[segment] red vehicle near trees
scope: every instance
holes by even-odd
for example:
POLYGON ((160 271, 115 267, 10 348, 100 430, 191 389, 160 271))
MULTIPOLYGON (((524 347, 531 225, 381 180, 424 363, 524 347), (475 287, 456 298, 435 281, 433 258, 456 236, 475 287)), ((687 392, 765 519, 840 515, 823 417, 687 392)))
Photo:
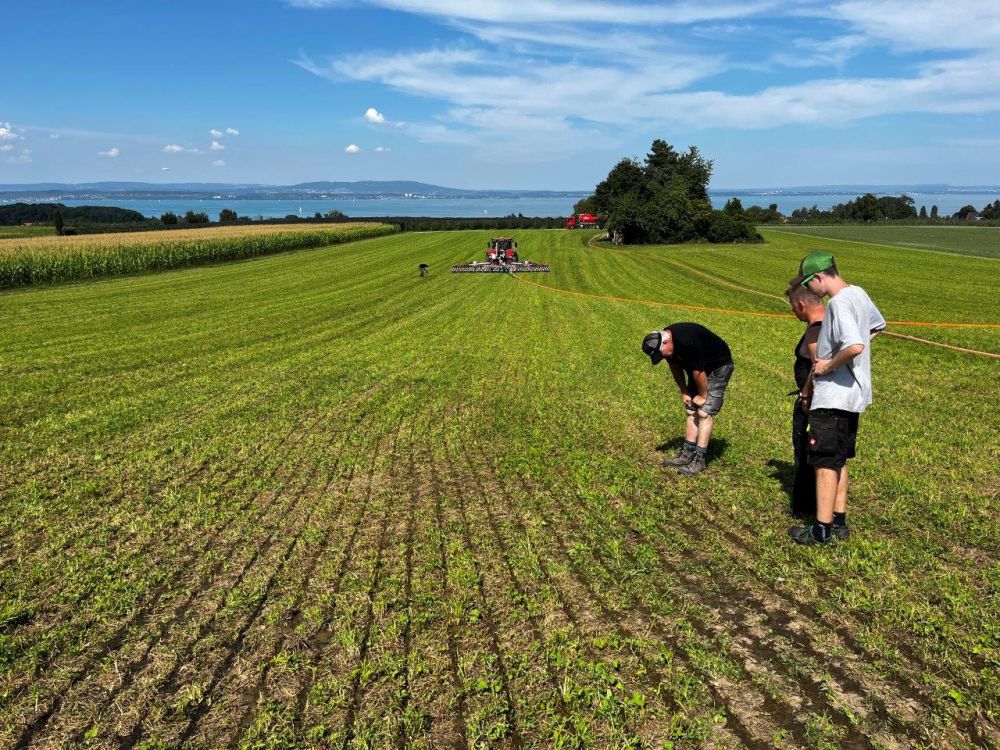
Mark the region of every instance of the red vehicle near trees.
POLYGON ((598 219, 595 215, 587 213, 571 215, 566 221, 565 228, 569 229, 580 228, 587 228, 600 229, 600 223, 598 219))

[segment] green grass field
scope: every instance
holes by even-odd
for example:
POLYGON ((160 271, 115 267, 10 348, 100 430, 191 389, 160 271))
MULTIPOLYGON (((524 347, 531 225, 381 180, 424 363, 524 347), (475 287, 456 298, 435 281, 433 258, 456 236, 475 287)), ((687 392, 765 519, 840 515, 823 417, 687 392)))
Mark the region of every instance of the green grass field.
MULTIPOLYGON (((851 464, 851 542, 820 550, 794 547, 786 538, 792 348, 802 326, 785 315, 779 296, 805 250, 830 244, 847 279, 865 286, 890 321, 1000 324, 1000 265, 970 258, 767 233, 763 246, 589 247, 583 232, 516 232, 523 258, 552 264, 552 273, 519 276, 448 274, 450 264, 481 257, 489 232, 405 234, 209 267, 0 294, 0 419, 0 747, 670 748, 674 747, 973 748, 1000 744, 1000 450, 997 360, 884 336, 873 342, 876 401, 862 421, 859 457, 851 464), (737 365, 705 475, 686 479, 658 468, 664 453, 675 451, 684 416, 666 367, 651 368, 638 347, 646 331, 685 318, 704 323, 730 341, 737 365)), ((891 327, 929 339, 1000 354, 1000 330, 891 327)))
POLYGON ((5 239, 20 239, 33 237, 54 236, 56 235, 54 226, 33 225, 31 226, 0 226, 0 240, 5 239))
POLYGON ((1000 258, 1000 227, 905 226, 831 225, 827 226, 803 226, 769 227, 764 231, 785 232, 852 242, 868 243, 992 258, 1000 258))

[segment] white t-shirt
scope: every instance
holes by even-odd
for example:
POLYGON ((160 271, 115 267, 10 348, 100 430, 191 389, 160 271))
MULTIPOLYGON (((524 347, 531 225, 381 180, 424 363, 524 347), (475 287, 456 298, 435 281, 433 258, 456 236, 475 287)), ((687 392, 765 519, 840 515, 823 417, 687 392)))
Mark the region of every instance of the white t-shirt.
POLYGON ((864 412, 872 400, 871 357, 870 332, 883 330, 887 322, 862 287, 850 285, 843 289, 830 299, 819 333, 816 352, 819 359, 829 359, 844 348, 857 344, 864 344, 864 351, 852 360, 827 375, 815 375, 811 409, 836 409, 858 413, 864 412))

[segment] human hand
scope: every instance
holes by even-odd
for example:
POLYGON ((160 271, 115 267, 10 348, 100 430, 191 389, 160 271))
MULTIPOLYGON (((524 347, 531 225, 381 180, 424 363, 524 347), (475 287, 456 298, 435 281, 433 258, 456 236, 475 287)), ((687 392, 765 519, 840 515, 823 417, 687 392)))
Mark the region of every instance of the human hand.
POLYGON ((691 396, 686 393, 682 393, 681 397, 683 402, 685 406, 688 410, 692 410, 695 408, 692 400, 691 396))
POLYGON ((810 410, 810 398, 800 398, 797 403, 804 414, 808 415, 810 410))
POLYGON ((831 366, 833 361, 829 359, 818 359, 814 362, 813 370, 816 375, 825 375, 831 373, 835 369, 831 366))
POLYGON ((700 395, 697 395, 693 397, 692 396, 691 401, 694 406, 699 408, 705 404, 707 398, 700 395))

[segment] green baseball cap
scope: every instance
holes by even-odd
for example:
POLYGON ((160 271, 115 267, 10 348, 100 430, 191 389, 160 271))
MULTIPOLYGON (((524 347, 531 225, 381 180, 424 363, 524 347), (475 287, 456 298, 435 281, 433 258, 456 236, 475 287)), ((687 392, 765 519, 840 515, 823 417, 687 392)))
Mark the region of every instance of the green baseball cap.
POLYGON ((813 251, 801 261, 800 272, 802 276, 810 276, 828 269, 834 265, 834 258, 831 254, 820 251, 813 251))

